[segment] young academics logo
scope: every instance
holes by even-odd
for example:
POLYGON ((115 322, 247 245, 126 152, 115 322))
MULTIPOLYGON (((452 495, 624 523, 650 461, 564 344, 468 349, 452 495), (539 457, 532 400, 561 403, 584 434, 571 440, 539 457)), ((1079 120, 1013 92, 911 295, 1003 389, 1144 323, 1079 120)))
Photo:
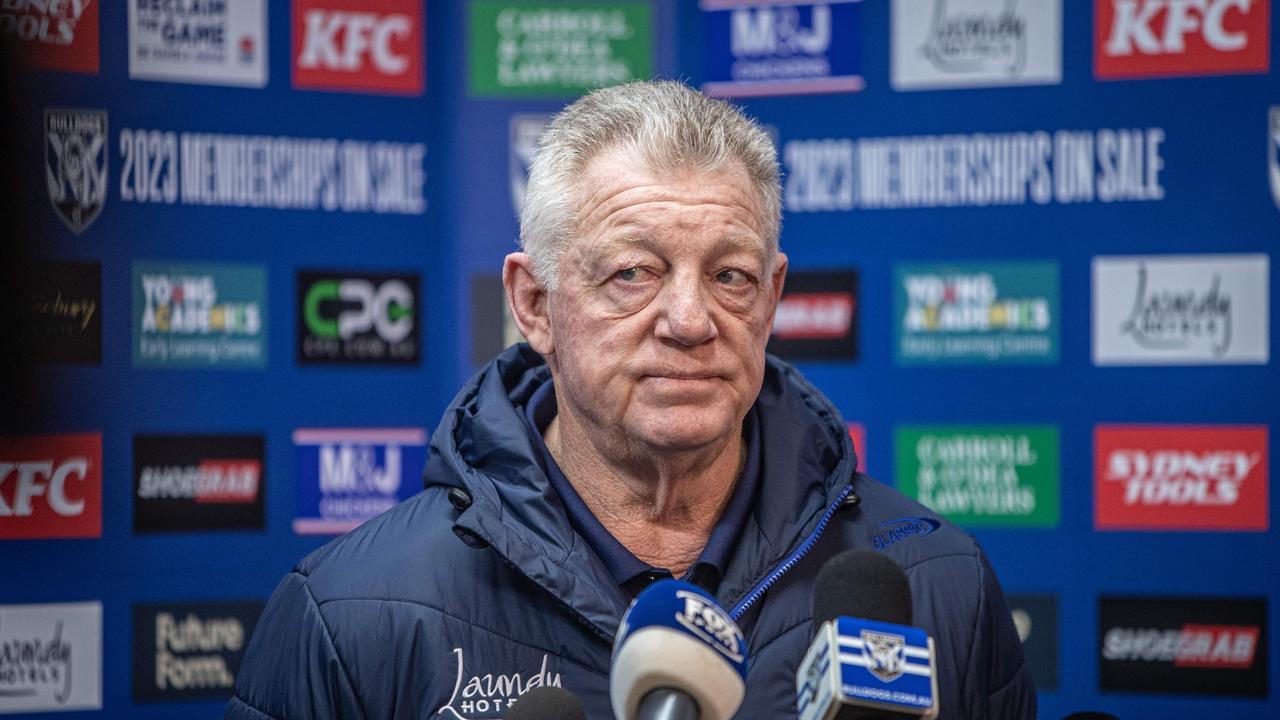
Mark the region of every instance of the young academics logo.
POLYGON ((422 0, 293 0, 292 13, 293 88, 354 92, 413 95, 421 95, 424 85, 424 46, 425 24, 422 0))
POLYGON ((100 110, 46 108, 44 115, 44 128, 46 152, 46 179, 50 200, 60 219, 76 234, 83 232, 100 214, 106 201, 108 189, 107 112, 100 110))
POLYGON ((129 77, 138 79, 258 87, 263 87, 267 84, 266 34, 267 20, 265 3, 261 0, 236 0, 232 2, 157 2, 153 0, 128 0, 129 77))
POLYGON ((295 533, 303 535, 345 533, 410 497, 421 488, 421 478, 426 459, 427 433, 421 428, 391 428, 387 429, 298 429, 292 434, 296 450, 296 512, 293 526, 295 533))
POLYGON ((1193 2, 1162 0, 1095 0, 1094 71, 1099 80, 1266 72, 1269 67, 1269 0, 1200 0, 1193 2))
POLYGON ((102 536, 102 437, 100 433, 19 437, 0 437, 0 539, 95 538, 102 536))
POLYGON ((933 0, 927 13, 923 0, 894 0, 892 7, 892 84, 895 91, 1009 85, 1046 85, 1061 83, 1062 45, 1061 0, 933 0))
POLYGON ((77 710, 100 710, 102 706, 102 606, 98 601, 58 604, 0 605, 0 713, 39 712, 77 710))
POLYGON ((1178 255, 1093 258, 1093 357, 1095 365, 1150 365, 1267 364, 1269 356, 1269 257, 1264 254, 1231 255, 1178 255))
POLYGON ((135 702, 181 702, 214 698, 223 699, 229 698, 249 640, 263 609, 261 601, 242 601, 148 604, 135 604, 132 609, 133 631, 133 698, 135 702))
POLYGON ((1059 482, 1059 433, 1054 426, 940 426, 936 427, 901 427, 895 433, 897 485, 900 490, 956 523, 968 527, 1056 527, 1060 517, 1059 482))
POLYGON ((742 97, 847 92, 861 91, 865 85, 860 63, 861 3, 854 0, 839 0, 817 3, 783 1, 747 3, 736 0, 700 0, 705 29, 704 52, 705 93, 714 97, 742 97))
POLYGON ((297 278, 297 359, 300 364, 362 363, 367 364, 411 365, 419 362, 421 341, 419 305, 419 278, 414 275, 336 271, 299 271, 297 278))
POLYGON ((895 355, 899 365, 982 363, 1005 364, 1053 364, 1059 359, 1059 301, 1057 264, 1052 262, 1004 263, 993 262, 940 265, 900 265, 895 268, 895 355))
POLYGON ((265 465, 263 436, 141 436, 134 437, 134 531, 140 533, 215 530, 259 530, 264 529, 265 465))
POLYGON ((16 37, 18 54, 25 63, 35 67, 92 74, 99 73, 99 0, 6 0, 0 3, 0 38, 16 37))
POLYGON ((1267 426, 1100 426, 1095 429, 1095 528, 1106 530, 1268 530, 1269 513, 1267 445, 1267 426))
POLYGON ((243 369, 264 368, 267 363, 266 269, 261 265, 169 263, 138 261, 133 264, 133 363, 135 367, 166 368, 206 368, 243 369))
POLYGON ((1105 597, 1099 600, 1100 687, 1103 691, 1242 696, 1259 698, 1268 696, 1268 663, 1267 602, 1265 598, 1235 598, 1105 597))

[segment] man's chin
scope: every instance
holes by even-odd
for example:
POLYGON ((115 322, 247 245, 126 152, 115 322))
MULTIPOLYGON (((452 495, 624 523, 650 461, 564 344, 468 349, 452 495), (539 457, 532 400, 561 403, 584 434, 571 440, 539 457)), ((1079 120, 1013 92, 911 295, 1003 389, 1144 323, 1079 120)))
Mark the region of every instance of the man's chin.
POLYGON ((641 442, 659 452, 694 452, 714 445, 733 434, 741 431, 740 422, 735 424, 730 420, 719 419, 712 421, 689 417, 675 418, 666 415, 635 428, 630 434, 632 438, 641 442))

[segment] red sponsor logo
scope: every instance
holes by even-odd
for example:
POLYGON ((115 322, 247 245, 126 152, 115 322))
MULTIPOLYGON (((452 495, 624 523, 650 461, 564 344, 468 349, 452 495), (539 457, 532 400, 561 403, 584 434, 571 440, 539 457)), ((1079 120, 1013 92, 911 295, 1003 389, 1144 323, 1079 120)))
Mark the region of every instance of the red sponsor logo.
POLYGON ((1179 647, 1173 665, 1180 667, 1225 668, 1248 668, 1253 664, 1261 628, 1253 626, 1192 625, 1185 625, 1182 629, 1179 647))
POLYGON ((860 472, 866 472, 867 463, 866 462, 866 439, 865 428, 861 423, 849 422, 847 426, 850 437, 853 443, 854 449, 858 459, 856 470, 860 472))
POLYGON ((143 467, 139 478, 138 497, 144 500, 191 500, 197 503, 253 503, 258 498, 262 468, 261 462, 253 459, 204 459, 193 465, 149 466, 143 467))
POLYGON ((102 516, 101 433, 87 433, 13 438, 0 438, 0 539, 45 538, 78 538, 101 537, 102 516))
POLYGON ((1095 0, 1095 27, 1094 50, 1095 76, 1103 79, 1264 72, 1269 69, 1269 0, 1095 0))
POLYGON ((1267 430, 1266 426, 1198 427, 1176 426, 1101 426, 1095 429, 1095 526, 1100 529, 1133 529, 1268 530, 1268 495, 1267 430))
POLYGON ((774 319, 773 335, 782 339, 820 339, 839 338, 849 334, 854 313, 854 298, 847 293, 826 292, 822 293, 799 293, 787 294, 780 300, 774 319))
POLYGON ((97 0, 0 0, 0 36, 16 38, 21 57, 26 64, 43 68, 97 74, 99 70, 99 25, 97 0))
POLYGON ((424 15, 421 0, 293 0, 293 87, 298 88, 396 94, 422 94, 424 84, 424 15))

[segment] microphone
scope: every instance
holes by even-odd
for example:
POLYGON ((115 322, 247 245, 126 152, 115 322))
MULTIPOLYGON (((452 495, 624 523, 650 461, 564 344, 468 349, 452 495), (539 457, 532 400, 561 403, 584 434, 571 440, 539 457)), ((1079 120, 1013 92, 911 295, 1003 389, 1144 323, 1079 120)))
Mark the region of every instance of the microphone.
POLYGON ((614 712, 618 720, 727 720, 738 710, 744 696, 747 661, 746 643, 742 632, 709 593, 691 584, 673 579, 652 583, 637 596, 623 618, 614 644, 609 691, 614 712))
POLYGON ((834 557, 823 566, 816 579, 813 603, 815 637, 796 674, 797 708, 800 720, 895 720, 936 718, 939 713, 934 643, 924 630, 910 626, 912 615, 910 588, 904 572, 887 556, 865 550, 849 550, 834 557))
POLYGON ((585 713, 578 699, 571 692, 555 686, 542 686, 528 691, 521 695, 504 716, 508 720, 585 720, 585 713))

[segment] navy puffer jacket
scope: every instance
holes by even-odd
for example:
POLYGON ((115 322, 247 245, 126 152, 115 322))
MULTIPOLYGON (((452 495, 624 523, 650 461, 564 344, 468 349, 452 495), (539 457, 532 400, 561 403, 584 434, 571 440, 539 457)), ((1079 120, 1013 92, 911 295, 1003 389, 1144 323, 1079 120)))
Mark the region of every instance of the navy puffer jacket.
MULTIPOLYGON (((590 718, 612 718, 608 694, 611 642, 629 599, 570 525, 559 499, 536 462, 522 406, 550 374, 542 359, 523 344, 506 351, 462 388, 433 435, 423 492, 306 557, 277 587, 251 640, 225 717, 240 720, 327 718, 499 719, 521 693, 542 684, 558 684, 577 695, 590 718)), ((758 402, 763 462, 760 490, 716 595, 745 631, 751 656, 746 698, 737 718, 794 718, 794 674, 810 640, 812 589, 816 574, 828 558, 848 548, 880 549, 905 569, 912 588, 916 623, 937 640, 941 718, 1034 718, 1035 692, 996 578, 974 539, 915 502, 855 471, 856 459, 844 423, 830 403, 792 367, 770 357, 758 402)))

